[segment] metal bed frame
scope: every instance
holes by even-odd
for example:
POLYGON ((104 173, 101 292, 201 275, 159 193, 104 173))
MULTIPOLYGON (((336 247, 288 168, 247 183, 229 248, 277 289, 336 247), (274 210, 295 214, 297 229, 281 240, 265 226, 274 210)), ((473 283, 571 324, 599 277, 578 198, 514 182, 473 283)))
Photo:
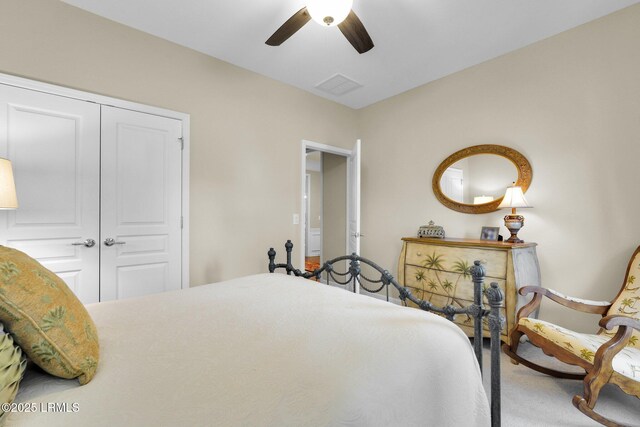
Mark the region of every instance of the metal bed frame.
POLYGON ((327 261, 319 268, 311 272, 302 271, 292 266, 292 257, 293 243, 288 239, 285 245, 287 263, 275 263, 276 251, 271 247, 268 252, 269 264, 269 272, 274 273, 276 269, 282 268, 286 270, 285 274, 320 281, 322 273, 326 273, 326 284, 330 284, 330 278, 339 285, 353 285, 353 292, 357 292, 360 287, 371 293, 378 293, 384 288, 386 292, 386 298, 389 302, 389 286, 396 288, 399 293, 399 298, 406 307, 408 299, 422 310, 438 313, 445 316, 448 320, 453 321, 455 315, 464 314, 474 319, 474 351, 482 374, 483 368, 483 356, 482 352, 483 336, 483 319, 487 318, 490 332, 491 352, 491 427, 499 427, 501 423, 500 394, 500 350, 501 344, 500 333, 504 326, 504 318, 500 316, 499 309, 503 299, 502 293, 497 283, 493 282, 486 289, 484 285, 485 269, 480 261, 475 261, 471 269, 471 274, 474 285, 474 303, 468 306, 459 308, 449 305, 442 307, 437 306, 428 301, 416 298, 409 289, 399 284, 390 273, 373 262, 354 253, 350 255, 341 256, 327 261), (370 279, 362 273, 361 264, 368 265, 380 274, 380 279, 370 279), (342 261, 349 262, 348 270, 342 273, 334 270, 334 264, 342 261), (490 309, 485 309, 482 300, 483 293, 487 298, 490 309), (363 282, 375 285, 377 289, 368 289, 363 282))

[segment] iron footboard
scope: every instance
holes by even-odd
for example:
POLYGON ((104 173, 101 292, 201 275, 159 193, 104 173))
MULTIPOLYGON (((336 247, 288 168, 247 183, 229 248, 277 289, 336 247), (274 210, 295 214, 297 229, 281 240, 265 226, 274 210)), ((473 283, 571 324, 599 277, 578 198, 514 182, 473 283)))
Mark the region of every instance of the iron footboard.
POLYGON ((353 286, 353 291, 357 292, 360 287, 371 293, 377 293, 385 289, 389 301, 389 286, 393 286, 398 292, 403 305, 407 305, 407 299, 423 310, 438 313, 443 315, 449 320, 453 321, 455 315, 464 314, 474 319, 474 350, 481 372, 483 372, 483 356, 482 352, 483 334, 483 318, 487 318, 490 332, 491 396, 491 427, 499 427, 501 423, 500 397, 500 333, 504 325, 504 319, 499 312, 499 308, 503 300, 503 295, 497 283, 491 283, 489 287, 484 288, 485 269, 480 261, 475 261, 471 269, 471 273, 474 286, 474 303, 465 307, 456 307, 449 305, 442 307, 437 306, 430 302, 415 297, 409 289, 400 285, 390 273, 373 262, 355 254, 341 256, 324 262, 322 266, 312 272, 304 272, 292 266, 292 256, 293 244, 289 239, 285 245, 287 263, 275 263, 276 251, 272 248, 268 251, 269 265, 269 272, 274 273, 276 269, 285 269, 287 275, 292 275, 309 279, 314 278, 319 281, 322 274, 326 273, 328 285, 330 280, 340 285, 353 286), (380 274, 380 278, 371 279, 364 275, 361 268, 363 264, 368 266, 380 274), (343 261, 348 263, 348 269, 344 272, 336 271, 333 265, 343 261), (483 293, 487 298, 490 308, 485 310, 482 299, 483 293), (370 283, 374 288, 367 288, 370 283))

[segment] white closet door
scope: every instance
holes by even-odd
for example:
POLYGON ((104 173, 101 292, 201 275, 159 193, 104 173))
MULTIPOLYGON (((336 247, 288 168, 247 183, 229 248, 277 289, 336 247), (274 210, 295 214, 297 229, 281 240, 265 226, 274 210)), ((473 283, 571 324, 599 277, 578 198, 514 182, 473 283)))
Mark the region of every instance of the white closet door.
POLYGON ((101 301, 126 298, 181 288, 181 141, 182 123, 176 120, 112 107, 102 106, 102 136, 101 157, 102 161, 101 250, 101 301))
POLYGON ((97 302, 99 297, 99 186, 100 160, 100 107, 96 104, 9 86, 0 85, 0 155, 12 160, 19 206, 16 211, 0 211, 0 243, 25 252, 59 275, 73 290, 83 303, 97 302), (93 247, 88 239, 93 239, 96 243, 93 247), (87 240, 87 247, 81 244, 87 240))

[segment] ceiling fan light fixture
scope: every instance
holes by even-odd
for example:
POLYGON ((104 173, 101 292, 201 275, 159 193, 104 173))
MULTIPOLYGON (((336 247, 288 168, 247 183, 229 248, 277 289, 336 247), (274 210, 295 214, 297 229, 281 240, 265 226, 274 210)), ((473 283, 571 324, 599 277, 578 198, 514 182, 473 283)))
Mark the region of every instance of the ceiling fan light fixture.
POLYGON ((309 14, 313 20, 324 26, 335 26, 343 22, 349 14, 353 5, 353 0, 308 0, 307 9, 309 14))

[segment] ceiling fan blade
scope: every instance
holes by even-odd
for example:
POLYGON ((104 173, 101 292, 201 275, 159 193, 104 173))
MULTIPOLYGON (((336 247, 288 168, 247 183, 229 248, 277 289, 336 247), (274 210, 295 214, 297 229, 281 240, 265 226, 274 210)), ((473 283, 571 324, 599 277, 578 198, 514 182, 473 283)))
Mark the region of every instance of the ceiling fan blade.
POLYGON ((338 27, 345 37, 360 54, 367 52, 374 47, 373 42, 361 21, 352 10, 344 21, 338 25, 338 27))
POLYGON ((274 33, 265 43, 271 46, 279 46, 307 23, 311 18, 306 7, 303 7, 283 24, 280 28, 277 29, 274 33))

